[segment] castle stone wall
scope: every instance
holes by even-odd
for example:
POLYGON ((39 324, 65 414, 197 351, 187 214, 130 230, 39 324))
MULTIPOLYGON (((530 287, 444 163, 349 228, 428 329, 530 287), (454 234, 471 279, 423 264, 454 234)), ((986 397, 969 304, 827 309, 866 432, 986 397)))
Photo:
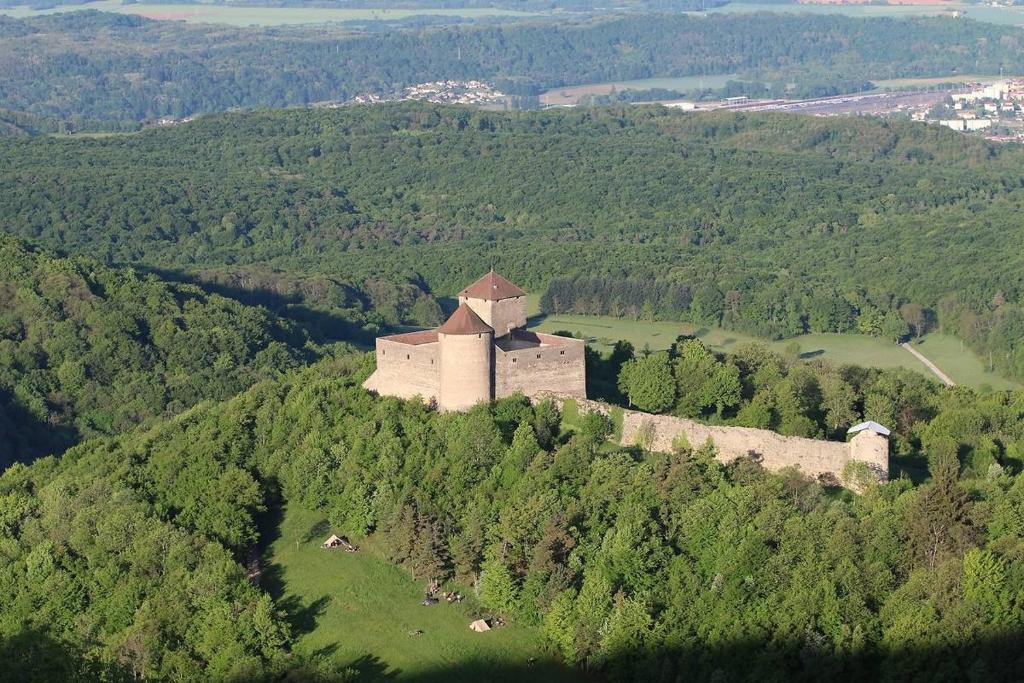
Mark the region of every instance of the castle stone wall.
MULTIPOLYGON (((850 461, 864 462, 878 481, 888 480, 888 439, 873 432, 860 432, 848 443, 783 436, 767 430, 739 427, 706 425, 692 420, 670 416, 654 415, 632 410, 623 410, 622 445, 640 444, 654 451, 671 452, 676 444, 683 441, 693 448, 699 448, 710 440, 716 448, 718 460, 727 463, 741 457, 752 457, 768 470, 775 471, 788 467, 795 467, 808 476, 857 488, 856 482, 843 482, 844 470, 850 461)), ((534 400, 553 399, 560 405, 568 398, 575 398, 581 412, 595 411, 610 415, 610 407, 601 403, 568 396, 561 392, 543 393, 533 395, 534 400)))
POLYGON ((384 337, 376 339, 376 370, 363 386, 382 395, 397 396, 403 398, 411 398, 418 395, 428 401, 439 398, 439 343, 433 343, 416 345, 397 342, 384 337))
POLYGON ((528 396, 543 392, 555 392, 572 397, 585 398, 586 393, 584 341, 567 339, 556 345, 542 345, 505 351, 495 347, 495 396, 499 398, 520 392, 528 396))

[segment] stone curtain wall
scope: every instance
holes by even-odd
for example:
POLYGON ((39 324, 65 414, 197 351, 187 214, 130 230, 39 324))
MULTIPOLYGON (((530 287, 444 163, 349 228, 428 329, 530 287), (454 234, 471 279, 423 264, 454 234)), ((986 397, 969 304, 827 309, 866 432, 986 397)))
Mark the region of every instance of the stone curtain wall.
POLYGON ((585 398, 586 392, 584 345, 582 341, 572 340, 564 344, 539 346, 508 351, 495 347, 495 397, 500 398, 519 392, 528 396, 542 392, 554 392, 568 397, 585 398))
MULTIPOLYGON (((850 462, 864 463, 860 470, 881 482, 888 480, 888 439, 869 430, 859 433, 847 443, 783 436, 771 431, 752 428, 708 425, 678 417, 651 414, 623 409, 621 444, 626 445, 639 444, 654 451, 669 452, 683 441, 693 448, 699 448, 710 440, 716 448, 718 461, 727 463, 741 457, 752 457, 768 470, 774 471, 794 466, 807 476, 856 489, 861 488, 857 481, 844 481, 844 475, 854 474, 857 468, 846 469, 850 462)), ((567 399, 575 400, 581 413, 596 411, 606 415, 611 415, 611 408, 605 404, 564 395, 558 392, 534 393, 533 401, 552 399, 561 407, 567 399)))
POLYGON ((376 341, 376 370, 363 386, 369 390, 375 391, 379 394, 410 398, 418 395, 428 402, 437 398, 439 390, 439 356, 437 343, 415 345, 396 342, 379 337, 376 341))

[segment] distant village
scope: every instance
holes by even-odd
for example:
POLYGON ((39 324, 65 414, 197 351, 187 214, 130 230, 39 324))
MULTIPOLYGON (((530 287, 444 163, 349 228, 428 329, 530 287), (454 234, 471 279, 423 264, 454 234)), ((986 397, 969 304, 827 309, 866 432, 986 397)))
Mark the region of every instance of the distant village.
POLYGON ((440 104, 461 104, 479 106, 503 106, 508 103, 509 97, 484 81, 476 80, 445 80, 422 83, 404 88, 401 92, 393 95, 369 94, 361 94, 343 103, 335 103, 327 106, 339 106, 343 104, 369 104, 394 101, 417 100, 440 104))
POLYGON ((914 112, 913 119, 944 126, 957 131, 984 131, 983 135, 988 139, 999 141, 1024 141, 1024 79, 1012 79, 979 86, 960 92, 950 93, 948 98, 927 111, 914 112))

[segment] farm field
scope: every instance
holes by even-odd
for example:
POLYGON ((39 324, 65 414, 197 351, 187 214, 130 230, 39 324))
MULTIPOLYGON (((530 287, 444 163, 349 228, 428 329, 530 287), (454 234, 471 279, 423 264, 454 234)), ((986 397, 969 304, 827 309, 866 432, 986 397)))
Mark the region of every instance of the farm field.
POLYGON ((470 631, 467 625, 478 616, 469 599, 463 604, 422 606, 424 581, 413 581, 409 573, 387 562, 381 555, 378 539, 368 538, 357 553, 322 549, 319 544, 331 533, 322 514, 290 506, 282 517, 265 554, 263 584, 280 603, 287 606, 297 635, 296 652, 326 658, 356 671, 356 680, 474 681, 521 680, 525 675, 535 682, 584 680, 574 671, 545 658, 536 629, 510 624, 482 634, 470 631))
POLYGON ((455 16, 473 18, 497 16, 519 17, 534 16, 530 13, 492 8, 424 9, 409 8, 381 9, 290 7, 249 7, 201 4, 124 4, 119 0, 100 0, 79 5, 68 5, 38 10, 25 6, 10 8, 0 8, 0 13, 19 18, 86 9, 137 15, 159 20, 180 20, 189 23, 209 23, 236 26, 269 26, 357 21, 396 20, 414 16, 455 16))
POLYGON ((540 100, 543 105, 554 106, 576 104, 579 99, 586 95, 607 95, 614 89, 618 91, 629 90, 644 90, 658 88, 684 92, 695 89, 706 88, 717 89, 725 86, 728 80, 736 78, 735 74, 720 74, 716 75, 676 77, 658 77, 645 79, 599 83, 564 87, 548 90, 540 95, 540 100))
MULTIPOLYGON (((853 364, 878 368, 903 367, 935 377, 926 367, 905 350, 894 344, 868 336, 852 334, 811 334, 779 341, 766 340, 715 327, 696 326, 688 323, 636 321, 597 316, 561 315, 536 317, 531 320, 531 329, 543 332, 564 330, 588 339, 593 347, 603 352, 609 351, 618 339, 629 341, 638 349, 648 346, 653 350, 666 349, 681 334, 690 334, 699 338, 709 347, 720 352, 727 352, 744 342, 756 342, 764 344, 778 353, 785 353, 786 347, 794 341, 799 344, 801 357, 807 360, 820 358, 836 364, 853 364)), ((977 388, 987 385, 995 390, 1017 388, 1018 384, 985 371, 982 361, 968 349, 961 349, 959 339, 944 335, 932 334, 924 338, 916 347, 956 382, 977 388)))

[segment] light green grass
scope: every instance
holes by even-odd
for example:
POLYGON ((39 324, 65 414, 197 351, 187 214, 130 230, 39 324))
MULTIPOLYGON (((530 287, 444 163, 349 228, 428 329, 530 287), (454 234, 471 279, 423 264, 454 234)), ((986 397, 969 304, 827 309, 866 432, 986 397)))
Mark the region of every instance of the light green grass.
POLYGON ((1021 388, 1020 384, 1004 378, 987 370, 985 361, 966 349, 966 345, 955 336, 936 334, 928 335, 918 343, 914 343, 915 348, 937 365, 955 382, 975 387, 987 385, 996 390, 1021 388))
POLYGON ((411 8, 377 9, 293 7, 245 7, 225 5, 185 4, 124 4, 119 0, 100 0, 81 5, 69 5, 37 10, 22 6, 11 8, 0 8, 0 13, 15 17, 29 17, 52 13, 91 9, 124 14, 133 14, 155 19, 180 20, 190 23, 211 23, 238 26, 266 26, 354 21, 395 20, 416 16, 457 16, 465 18, 496 16, 533 16, 529 13, 494 8, 422 9, 411 8))
MULTIPOLYGON (((795 341, 799 345, 801 356, 804 360, 823 359, 835 364, 849 364, 882 368, 906 367, 935 379, 930 371, 907 351, 892 343, 868 336, 852 334, 810 334, 779 341, 770 341, 714 327, 695 326, 689 323, 636 321, 599 316, 555 315, 542 318, 538 317, 531 320, 531 328, 541 332, 568 331, 579 337, 586 338, 595 349, 607 354, 618 340, 629 341, 637 350, 648 346, 653 350, 667 349, 680 334, 695 335, 709 347, 720 352, 728 352, 745 342, 761 343, 781 354, 785 354, 788 345, 795 341)), ((1018 384, 986 371, 980 359, 953 337, 934 334, 926 337, 917 348, 956 382, 977 388, 987 385, 995 389, 1020 388, 1018 384)))
POLYGON ((482 634, 470 631, 468 625, 481 614, 470 603, 422 606, 424 581, 413 582, 410 574, 382 559, 377 539, 368 539, 357 553, 322 549, 318 546, 329 533, 322 515, 292 506, 285 513, 267 553, 264 586, 293 614, 299 634, 295 647, 297 652, 329 657, 342 666, 352 666, 363 674, 359 680, 425 680, 450 681, 519 680, 527 673, 535 681, 583 680, 574 672, 545 658, 537 629, 510 624, 482 634), (538 660, 531 666, 526 665, 531 658, 538 660), (419 629, 422 635, 409 635, 419 629))

